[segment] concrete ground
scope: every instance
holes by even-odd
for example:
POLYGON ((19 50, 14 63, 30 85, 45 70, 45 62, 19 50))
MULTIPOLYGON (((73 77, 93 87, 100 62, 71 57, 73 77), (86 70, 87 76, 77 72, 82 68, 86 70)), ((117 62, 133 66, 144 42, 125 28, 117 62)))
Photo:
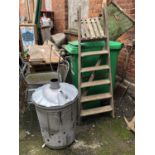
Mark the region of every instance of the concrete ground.
POLYGON ((123 116, 126 116, 129 120, 133 117, 134 113, 134 108, 135 104, 134 102, 134 98, 127 94, 123 96, 121 102, 120 99, 124 91, 124 90, 118 86, 114 94, 115 94, 115 110, 116 118, 112 119, 109 113, 88 117, 82 120, 81 126, 77 126, 76 133, 76 139, 74 143, 70 146, 65 149, 59 150, 54 150, 47 148, 49 147, 42 148, 43 142, 38 121, 36 114, 35 109, 33 109, 33 113, 27 110, 26 103, 23 99, 24 99, 24 91, 20 91, 20 105, 21 113, 24 112, 23 116, 20 113, 20 128, 19 137, 20 135, 19 144, 20 144, 19 148, 20 155, 135 155, 135 136, 132 132, 127 130, 125 122, 123 116), (30 118, 34 118, 32 122, 30 118))
POLYGON ((111 118, 109 114, 104 114, 96 116, 86 117, 88 118, 83 119, 81 125, 77 127, 76 134, 76 140, 72 145, 65 149, 59 150, 54 150, 47 148, 49 147, 42 148, 43 143, 36 114, 34 110, 33 113, 33 118, 32 125, 30 125, 30 111, 29 113, 28 111, 24 114, 22 120, 20 117, 20 155, 134 155, 135 153, 135 149, 134 134, 126 129, 126 125, 123 118, 119 116, 118 115, 115 119, 111 118))

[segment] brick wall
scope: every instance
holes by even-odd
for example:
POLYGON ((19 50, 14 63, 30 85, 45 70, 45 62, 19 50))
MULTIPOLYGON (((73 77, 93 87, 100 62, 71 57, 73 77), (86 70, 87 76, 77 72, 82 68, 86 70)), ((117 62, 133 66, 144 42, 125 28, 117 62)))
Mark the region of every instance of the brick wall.
POLYGON ((104 0, 89 0, 89 16, 91 17, 100 16, 98 15, 102 13, 102 1, 104 0))
MULTIPOLYGON (((127 45, 131 43, 135 33, 134 32, 134 28, 131 28, 128 32, 124 34, 119 38, 118 37, 118 41, 123 42, 125 46, 124 47, 121 51, 119 55, 118 62, 117 70, 117 74, 121 77, 123 73, 123 67, 125 63, 127 49, 126 46, 127 45)), ((135 50, 134 48, 131 52, 131 54, 130 54, 128 63, 126 71, 126 79, 131 82, 134 83, 135 83, 135 50)))
MULTIPOLYGON (((115 2, 131 17, 134 18, 135 16, 135 0, 112 0, 115 2)), ((97 16, 103 12, 101 12, 102 10, 102 1, 104 0, 89 0, 89 16, 97 16)))
MULTIPOLYGON (((123 69, 124 64, 126 55, 126 45, 131 43, 134 38, 135 34, 134 28, 131 28, 128 32, 124 34, 119 38, 118 37, 118 41, 120 41, 124 43, 125 45, 123 49, 121 50, 118 60, 117 74, 120 76, 122 75, 123 69)), ((115 0, 115 1, 128 15, 134 19, 135 17, 135 1, 133 0, 115 0)), ((133 48, 133 51, 132 51, 130 56, 129 59, 126 72, 126 79, 131 82, 134 83, 135 83, 135 52, 133 48)))
POLYGON ((68 18, 67 20, 68 14, 67 0, 52 0, 52 9, 54 12, 54 32, 57 33, 62 32, 67 28, 68 22, 68 18))
POLYGON ((135 16, 135 0, 115 0, 116 3, 119 4, 120 7, 124 9, 123 10, 131 17, 134 18, 135 16))

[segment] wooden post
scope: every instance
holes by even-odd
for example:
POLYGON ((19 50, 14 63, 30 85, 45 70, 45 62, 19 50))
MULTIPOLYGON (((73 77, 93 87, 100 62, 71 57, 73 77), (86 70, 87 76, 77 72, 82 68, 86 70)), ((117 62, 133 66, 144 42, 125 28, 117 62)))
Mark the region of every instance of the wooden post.
POLYGON ((33 10, 32 10, 34 14, 34 0, 32 0, 32 6, 33 10))
POLYGON ((26 0, 26 4, 28 15, 28 23, 31 19, 30 18, 30 10, 29 6, 30 8, 29 4, 29 0, 26 0))
POLYGON ((107 0, 103 0, 102 3, 102 8, 104 8, 106 6, 107 2, 107 0))
POLYGON ((78 123, 80 123, 80 119, 81 105, 80 101, 81 97, 81 86, 80 88, 81 84, 81 7, 80 5, 77 12, 78 20, 78 88, 79 94, 78 109, 78 123))
POLYGON ((38 0, 34 0, 34 7, 33 16, 32 23, 35 23, 35 20, 37 8, 38 0))
POLYGON ((108 51, 109 55, 108 53, 108 65, 110 66, 109 73, 109 78, 111 82, 110 86, 110 90, 112 97, 110 103, 111 101, 110 105, 111 104, 113 110, 112 111, 112 115, 113 119, 115 117, 114 114, 114 106, 113 91, 112 77, 111 73, 112 75, 111 69, 111 65, 110 54, 110 50, 109 45, 110 47, 109 40, 109 35, 108 26, 108 22, 107 15, 108 17, 107 12, 107 0, 103 0, 102 2, 103 16, 103 20, 104 24, 103 22, 104 27, 104 31, 106 36, 106 41, 105 46, 108 51))

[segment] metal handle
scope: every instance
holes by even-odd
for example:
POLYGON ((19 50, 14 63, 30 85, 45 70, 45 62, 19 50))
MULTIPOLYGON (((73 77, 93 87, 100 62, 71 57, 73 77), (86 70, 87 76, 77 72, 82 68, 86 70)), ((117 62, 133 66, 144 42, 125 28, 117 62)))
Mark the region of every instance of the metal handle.
POLYGON ((60 92, 64 97, 66 99, 68 99, 68 97, 61 89, 60 92))
POLYGON ((58 73, 58 77, 59 83, 60 81, 59 77, 62 75, 59 75, 60 73, 60 66, 61 56, 63 51, 64 50, 60 49, 60 53, 59 58, 57 70, 58 73))

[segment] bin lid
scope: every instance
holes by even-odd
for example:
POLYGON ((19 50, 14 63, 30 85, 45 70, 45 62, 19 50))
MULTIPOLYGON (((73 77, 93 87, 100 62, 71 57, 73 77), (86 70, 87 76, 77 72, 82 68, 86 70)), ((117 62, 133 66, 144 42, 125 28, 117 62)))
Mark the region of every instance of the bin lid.
POLYGON ((78 95, 78 91, 75 86, 72 85, 67 83, 61 83, 59 84, 59 88, 54 88, 56 89, 51 88, 51 84, 49 83, 48 83, 36 89, 34 93, 32 95, 32 100, 34 103, 35 104, 46 107, 61 107, 67 105, 68 103, 72 103, 76 99, 78 95))
MULTIPOLYGON (((104 41, 92 41, 90 42, 85 42, 81 43, 81 47, 86 49, 90 49, 90 51, 92 47, 95 48, 96 46, 96 48, 100 47, 104 47, 105 43, 104 41)), ((77 40, 75 41, 69 42, 68 45, 65 46, 65 50, 66 49, 68 53, 73 54, 78 54, 78 42, 77 40)), ((114 41, 110 41, 110 49, 113 50, 119 50, 123 47, 123 43, 114 41)))

